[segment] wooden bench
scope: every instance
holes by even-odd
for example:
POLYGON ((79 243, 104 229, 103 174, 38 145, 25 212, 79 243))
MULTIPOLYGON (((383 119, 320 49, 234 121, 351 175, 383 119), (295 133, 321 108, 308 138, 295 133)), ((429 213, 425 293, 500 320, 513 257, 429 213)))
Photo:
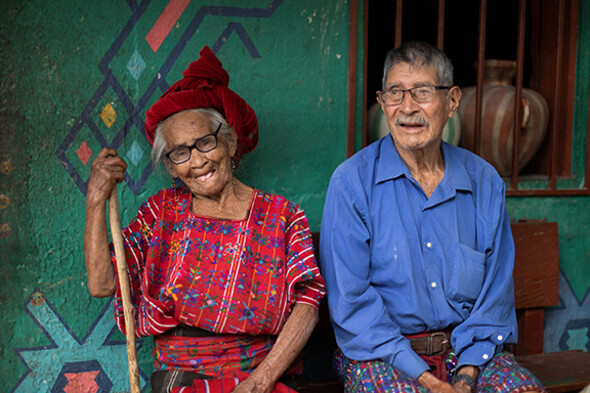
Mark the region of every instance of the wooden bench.
MULTIPOLYGON (((514 275, 519 341, 512 349, 521 365, 530 370, 539 379, 550 393, 577 392, 590 383, 590 353, 579 351, 564 351, 552 353, 543 353, 544 307, 557 305, 559 301, 558 287, 559 271, 558 240, 557 224, 540 221, 529 221, 511 224, 516 250, 514 275)), ((333 351, 337 348, 326 304, 323 300, 320 310, 320 320, 302 356, 304 361, 304 372, 307 382, 297 390, 301 393, 343 393, 343 388, 331 368, 333 351)), ((316 253, 319 248, 319 234, 314 232, 313 236, 316 253)))
POLYGON ((538 377, 550 393, 578 392, 590 383, 590 353, 581 351, 563 351, 543 354, 544 311, 546 307, 559 305, 558 285, 559 275, 558 223, 550 223, 543 221, 528 221, 511 224, 516 249, 514 274, 516 307, 519 333, 518 343, 513 349, 518 362, 538 377))

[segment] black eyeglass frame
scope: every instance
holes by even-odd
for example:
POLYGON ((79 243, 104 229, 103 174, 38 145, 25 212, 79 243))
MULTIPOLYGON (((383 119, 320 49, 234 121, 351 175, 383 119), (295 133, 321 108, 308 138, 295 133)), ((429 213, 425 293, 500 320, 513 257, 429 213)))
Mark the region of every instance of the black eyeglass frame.
POLYGON ((221 128, 222 123, 220 123, 215 131, 197 139, 192 145, 188 146, 185 145, 176 147, 176 148, 164 154, 166 158, 167 158, 173 163, 178 165, 190 160, 192 154, 192 150, 195 149, 200 152, 205 153, 211 151, 217 147, 218 141, 218 134, 221 128), (169 156, 174 152, 184 148, 188 148, 189 153, 187 158, 183 160, 179 161, 175 161, 169 156), (212 136, 214 137, 215 143, 210 149, 204 150, 200 149, 197 145, 203 140, 212 136))
POLYGON ((429 85, 425 86, 417 86, 413 88, 407 89, 394 89, 383 91, 377 91, 376 93, 377 97, 382 104, 388 106, 393 106, 400 105, 404 100, 406 91, 407 93, 408 91, 415 102, 420 103, 432 102, 434 99, 427 101, 419 101, 414 94, 413 90, 414 90, 426 87, 431 87, 437 90, 453 89, 453 86, 444 86, 429 85), (392 91, 398 91, 402 92, 402 96, 400 102, 396 104, 388 104, 383 100, 382 96, 387 93, 392 91))

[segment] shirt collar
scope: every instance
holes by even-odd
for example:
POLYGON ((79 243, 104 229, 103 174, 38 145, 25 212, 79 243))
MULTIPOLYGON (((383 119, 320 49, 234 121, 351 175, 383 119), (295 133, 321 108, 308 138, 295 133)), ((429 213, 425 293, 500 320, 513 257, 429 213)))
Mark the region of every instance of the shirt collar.
MULTIPOLYGON (((401 158, 394 145, 391 134, 381 139, 375 179, 376 184, 389 180, 398 178, 404 175, 408 178, 411 178, 411 174, 406 164, 401 158)), ((454 152, 452 147, 445 142, 441 142, 441 146, 445 163, 445 175, 439 186, 445 188, 447 192, 455 193, 450 190, 459 190, 472 191, 470 178, 464 166, 454 152)))
POLYGON ((470 177, 463 162, 459 158, 456 154, 456 147, 450 145, 442 141, 441 146, 445 163, 445 175, 441 184, 444 187, 455 190, 462 190, 472 192, 472 187, 470 177))
POLYGON ((387 180, 395 179, 403 175, 410 178, 410 172, 406 164, 401 158, 394 145, 390 134, 380 140, 379 154, 376 171, 375 182, 377 184, 387 180))

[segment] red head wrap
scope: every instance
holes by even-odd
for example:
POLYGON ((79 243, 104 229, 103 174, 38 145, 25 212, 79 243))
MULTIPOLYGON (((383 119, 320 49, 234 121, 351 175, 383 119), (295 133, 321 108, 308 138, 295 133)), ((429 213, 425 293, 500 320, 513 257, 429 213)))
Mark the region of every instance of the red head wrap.
POLYGON ((254 110, 239 96, 228 88, 229 74, 223 69, 222 64, 209 47, 205 46, 201 51, 199 59, 192 62, 183 73, 183 78, 170 87, 146 113, 145 131, 149 142, 153 144, 155 131, 160 122, 172 115, 183 110, 197 108, 213 108, 220 112, 235 130, 238 137, 239 153, 244 154, 254 150, 258 141, 258 124, 254 110))

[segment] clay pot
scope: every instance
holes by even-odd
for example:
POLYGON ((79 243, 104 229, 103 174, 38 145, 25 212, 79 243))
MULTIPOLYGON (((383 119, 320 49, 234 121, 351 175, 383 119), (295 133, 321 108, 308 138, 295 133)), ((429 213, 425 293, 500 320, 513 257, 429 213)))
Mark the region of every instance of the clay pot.
MULTIPOLYGON (((512 175, 513 153, 514 113, 515 88, 512 84, 516 71, 516 62, 505 60, 486 60, 484 68, 484 82, 482 98, 483 102, 482 111, 482 127, 479 139, 479 155, 493 165, 502 176, 512 175)), ((519 170, 525 167, 537 152, 545 136, 549 118, 549 108, 545 99, 537 92, 531 89, 523 88, 522 93, 520 132, 518 164, 519 170)), ((474 152, 475 113, 476 87, 464 87, 459 109, 462 123, 462 136, 461 145, 474 152)))
MULTIPOLYGON (((369 109, 367 117, 367 126, 368 134, 370 139, 369 142, 373 142, 390 133, 390 130, 383 112, 379 103, 374 103, 369 109)), ((461 137, 461 120, 457 112, 447 122, 443 130, 442 139, 446 142, 454 145, 458 145, 461 137)))

